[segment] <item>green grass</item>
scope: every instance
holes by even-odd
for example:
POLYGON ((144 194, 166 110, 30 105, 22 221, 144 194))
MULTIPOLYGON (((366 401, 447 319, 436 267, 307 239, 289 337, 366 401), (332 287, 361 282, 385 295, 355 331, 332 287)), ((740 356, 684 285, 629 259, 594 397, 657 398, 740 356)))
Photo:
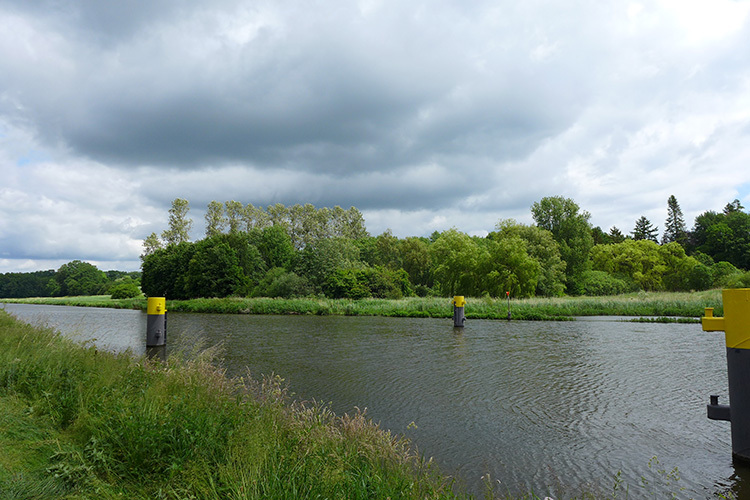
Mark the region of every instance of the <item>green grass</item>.
MULTIPOLYGON (((714 307, 716 316, 722 315, 721 290, 711 290, 702 292, 641 292, 615 296, 514 299, 509 303, 513 320, 551 320, 570 319, 577 316, 619 316, 672 318, 676 317, 697 318, 703 315, 704 307, 714 307)), ((411 297, 398 300, 376 299, 365 299, 359 300, 312 298, 286 299, 229 297, 183 300, 168 300, 167 307, 169 311, 205 313, 286 315, 291 314, 451 318, 453 313, 451 298, 423 298, 411 297)), ((37 298, 29 299, 3 299, 4 302, 15 302, 83 306, 124 308, 145 310, 147 300, 143 298, 114 300, 106 296, 87 297, 37 298)), ((506 299, 478 298, 468 298, 465 308, 466 317, 470 319, 507 319, 508 306, 506 299)))
POLYGON ((51 331, 22 324, 0 310, 0 449, 0 499, 107 499, 114 498, 147 499, 374 498, 455 498, 450 482, 410 449, 407 442, 378 428, 362 412, 338 417, 324 407, 289 403, 281 380, 273 377, 257 383, 248 379, 229 379, 211 364, 210 352, 189 360, 171 358, 167 363, 98 351, 93 347, 79 346, 51 331))

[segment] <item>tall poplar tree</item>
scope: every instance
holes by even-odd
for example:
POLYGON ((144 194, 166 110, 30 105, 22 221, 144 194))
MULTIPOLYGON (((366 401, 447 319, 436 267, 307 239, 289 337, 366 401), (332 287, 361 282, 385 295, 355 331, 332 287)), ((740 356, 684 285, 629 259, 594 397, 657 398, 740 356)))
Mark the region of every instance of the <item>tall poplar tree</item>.
POLYGON ((683 214, 677 201, 675 196, 671 195, 668 200, 668 215, 665 224, 665 229, 662 238, 662 244, 673 242, 676 242, 685 247, 687 243, 687 231, 684 220, 683 214))
POLYGON ((193 221, 187 217, 189 210, 189 203, 186 199, 177 198, 172 201, 172 206, 169 211, 169 229, 162 232, 162 239, 169 245, 189 241, 189 232, 192 227, 193 221))
POLYGON ((209 202, 205 216, 206 228, 206 237, 212 237, 222 233, 226 223, 226 219, 224 215, 224 205, 220 202, 214 200, 209 202))
POLYGON ((228 230, 229 234, 234 234, 240 231, 240 227, 244 216, 244 207, 242 203, 234 200, 225 202, 225 211, 228 230))

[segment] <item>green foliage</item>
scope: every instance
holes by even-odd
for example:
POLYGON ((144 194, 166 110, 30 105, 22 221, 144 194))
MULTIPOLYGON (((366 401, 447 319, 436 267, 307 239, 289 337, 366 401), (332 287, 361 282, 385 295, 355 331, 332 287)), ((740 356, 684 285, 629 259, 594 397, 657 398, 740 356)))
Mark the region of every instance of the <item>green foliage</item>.
POLYGON ((144 255, 149 255, 159 249, 163 247, 162 243, 158 235, 153 231, 149 236, 144 239, 143 244, 144 249, 144 253, 141 257, 142 259, 144 255))
POLYGON ((594 242, 589 221, 591 215, 585 211, 580 211, 580 207, 571 199, 560 196, 544 198, 540 201, 533 204, 531 209, 533 217, 538 227, 550 231, 558 244, 561 258, 566 264, 566 286, 569 294, 580 294, 583 290, 580 282, 582 273, 590 268, 589 254, 594 242))
POLYGON ((236 253, 226 242, 219 240, 206 239, 195 244, 193 254, 188 264, 186 280, 186 293, 188 297, 225 297, 236 293, 242 285, 244 276, 236 253))
POLYGON ((653 226, 649 219, 642 215, 636 222, 632 233, 633 239, 638 241, 645 240, 657 242, 658 227, 653 226))
POLYGON ((712 281, 712 286, 719 288, 725 287, 727 285, 734 275, 742 273, 731 263, 724 261, 720 261, 710 266, 712 281))
POLYGON ((49 289, 48 285, 55 275, 55 270, 49 270, 26 273, 8 273, 0 274, 0 298, 40 297, 49 295, 49 289))
POLYGON ((226 225, 226 218, 224 215, 224 204, 214 200, 208 204, 205 216, 205 225, 206 227, 205 232, 207 239, 218 235, 222 233, 226 225))
POLYGON ((337 269, 350 268, 359 265, 359 247, 350 239, 340 238, 321 239, 313 245, 305 247, 300 254, 297 269, 299 274, 305 277, 321 292, 325 283, 327 283, 332 273, 337 269))
POLYGON ((291 298, 308 296, 314 294, 314 289, 307 279, 294 273, 281 268, 274 268, 269 271, 252 292, 252 296, 257 297, 268 297, 291 298))
POLYGON ((401 244, 401 258, 403 269, 407 272, 411 283, 418 287, 428 288, 433 285, 432 272, 432 264, 429 252, 429 241, 423 238, 413 237, 406 237, 401 244))
POLYGON ((612 245, 599 245, 593 248, 591 253, 594 270, 603 271, 616 277, 636 283, 643 290, 661 290, 663 273, 667 270, 659 250, 659 246, 656 242, 649 240, 627 240, 621 243, 612 245))
POLYGON ((489 239, 501 239, 508 236, 517 236, 524 240, 527 254, 539 263, 539 270, 536 279, 536 288, 534 293, 539 296, 553 297, 562 295, 565 288, 565 263, 561 258, 559 248, 551 232, 542 228, 520 224, 512 220, 503 220, 496 225, 497 233, 490 233, 489 239))
POLYGON ((622 279, 616 278, 603 271, 592 270, 584 272, 582 279, 582 284, 585 296, 600 296, 617 295, 633 291, 633 285, 622 279))
POLYGON ((677 291, 704 290, 710 288, 714 282, 712 269, 695 258, 686 255, 682 246, 674 241, 661 246, 650 240, 627 240, 621 243, 612 245, 598 245, 592 249, 592 260, 594 269, 605 272, 628 283, 633 283, 643 290, 658 290, 677 291))
POLYGON ((292 269, 292 265, 294 264, 295 254, 291 239, 287 231, 279 224, 263 229, 260 240, 258 243, 258 248, 268 268, 280 267, 288 270, 292 269))
POLYGON ((431 246, 429 250, 431 260, 435 265, 433 272, 437 286, 443 295, 450 296, 460 294, 469 296, 476 294, 477 267, 479 260, 479 247, 471 237, 454 228, 443 232, 431 246))
POLYGON ((189 233, 192 227, 193 221, 187 217, 189 210, 189 203, 186 199, 177 198, 173 200, 172 205, 169 211, 169 222, 168 220, 169 229, 163 231, 161 237, 169 245, 173 245, 189 241, 189 233))
POLYGON ((170 245, 164 249, 160 249, 142 259, 142 268, 141 289, 146 296, 153 297, 166 297, 170 299, 183 299, 190 298, 187 287, 188 265, 195 251, 194 244, 183 242, 175 245, 170 245))
POLYGON ((696 217, 691 241, 697 250, 710 256, 716 261, 726 261, 741 269, 748 269, 750 265, 750 214, 743 212, 741 204, 736 199, 735 202, 728 204, 723 213, 708 211, 696 217))
POLYGON ((142 296, 140 288, 134 279, 127 277, 116 281, 110 289, 109 292, 112 299, 124 299, 142 296))
POLYGON ((55 274, 51 284, 53 292, 51 295, 60 296, 93 295, 102 294, 106 290, 108 283, 106 275, 95 266, 89 263, 75 260, 61 266, 55 274))
POLYGON ((668 216, 665 225, 665 229, 662 238, 662 243, 676 242, 684 247, 687 243, 688 239, 686 225, 685 227, 684 217, 675 196, 671 195, 668 200, 668 216))
POLYGON ((534 295, 538 277, 541 273, 541 267, 538 261, 528 255, 526 242, 520 236, 512 235, 507 235, 496 240, 491 239, 485 240, 484 249, 480 254, 481 281, 478 288, 481 293, 486 293, 493 297, 502 297, 509 291, 515 297, 530 297, 534 295))
POLYGON ((402 269, 396 270, 388 269, 381 266, 371 267, 367 266, 358 268, 339 268, 332 273, 324 287, 324 291, 327 297, 334 298, 360 299, 373 297, 378 298, 397 299, 414 294, 406 272, 402 269))
POLYGON ((724 286, 727 288, 750 288, 750 271, 734 274, 727 277, 724 282, 724 286))

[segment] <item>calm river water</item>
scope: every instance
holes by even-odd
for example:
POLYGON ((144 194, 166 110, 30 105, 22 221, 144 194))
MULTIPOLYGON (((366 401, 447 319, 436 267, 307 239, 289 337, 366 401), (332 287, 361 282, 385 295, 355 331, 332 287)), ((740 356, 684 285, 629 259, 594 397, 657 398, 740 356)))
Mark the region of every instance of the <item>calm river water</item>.
MULTIPOLYGON (((359 407, 384 428, 409 437, 423 455, 434 458, 444 472, 454 475, 474 494, 483 494, 482 476, 489 474, 498 491, 515 493, 532 490, 540 496, 571 497, 582 489, 611 495, 618 471, 629 498, 655 497, 708 498, 728 490, 738 498, 750 498, 750 471, 732 463, 729 422, 708 421, 705 408, 712 393, 728 401, 724 334, 702 332, 699 325, 626 323, 605 318, 582 319, 574 322, 468 321, 464 329, 454 329, 450 319, 406 319, 363 317, 260 316, 169 313, 168 350, 222 344, 224 365, 230 375, 275 373, 285 378, 296 398, 326 402, 339 415, 359 407), (667 473, 677 467, 680 480, 667 473)), ((81 341, 93 339, 101 348, 145 352, 145 313, 137 311, 7 304, 0 306, 25 321, 50 325, 81 341)))

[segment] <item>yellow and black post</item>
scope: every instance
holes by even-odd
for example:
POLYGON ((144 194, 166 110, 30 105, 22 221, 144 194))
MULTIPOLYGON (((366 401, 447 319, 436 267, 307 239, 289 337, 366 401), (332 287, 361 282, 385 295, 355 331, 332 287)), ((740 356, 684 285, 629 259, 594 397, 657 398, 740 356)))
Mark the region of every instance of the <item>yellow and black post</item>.
POLYGON ((726 340, 729 405, 718 404, 718 396, 712 395, 707 410, 708 418, 716 420, 726 420, 731 422, 732 456, 744 461, 750 461, 750 289, 724 289, 722 293, 724 317, 713 317, 713 308, 705 308, 705 315, 702 319, 702 327, 704 331, 724 331, 726 340))
POLYGON ((453 300, 453 304, 454 308, 453 311, 454 327, 463 327, 465 322, 464 307, 466 303, 464 296, 454 296, 453 300))
POLYGON ((166 301, 164 297, 149 297, 147 304, 147 347, 153 347, 164 346, 166 343, 166 301))

